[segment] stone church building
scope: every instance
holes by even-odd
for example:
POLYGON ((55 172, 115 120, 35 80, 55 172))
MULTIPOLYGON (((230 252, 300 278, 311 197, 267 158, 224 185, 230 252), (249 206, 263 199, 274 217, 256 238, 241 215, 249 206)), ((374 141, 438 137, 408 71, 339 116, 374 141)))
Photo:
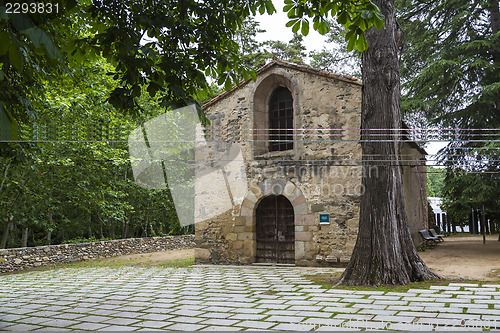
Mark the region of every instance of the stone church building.
MULTIPOLYGON (((355 244, 358 228, 360 198, 364 191, 361 182, 362 176, 373 177, 377 175, 377 167, 361 168, 360 124, 362 83, 356 78, 330 73, 276 59, 257 71, 257 81, 249 80, 215 98, 203 106, 211 124, 207 131, 207 140, 236 143, 239 147, 243 158, 247 189, 243 196, 232 201, 232 208, 217 216, 195 223, 196 242, 195 257, 197 263, 246 264, 292 264, 306 266, 345 265, 349 260, 355 244)), ((418 247, 421 241, 417 231, 427 227, 427 198, 424 150, 413 142, 405 142, 402 147, 405 202, 413 238, 418 247)))

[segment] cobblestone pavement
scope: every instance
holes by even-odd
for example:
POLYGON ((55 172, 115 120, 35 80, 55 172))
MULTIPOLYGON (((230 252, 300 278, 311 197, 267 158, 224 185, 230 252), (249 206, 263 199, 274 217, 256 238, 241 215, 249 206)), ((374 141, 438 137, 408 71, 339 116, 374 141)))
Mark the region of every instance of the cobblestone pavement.
POLYGON ((0 276, 0 329, 9 331, 44 330, 138 330, 236 331, 241 330, 289 330, 298 331, 387 329, 401 330, 480 330, 500 327, 500 285, 482 284, 484 285, 453 283, 447 286, 433 286, 428 289, 411 289, 406 292, 360 291, 323 288, 306 279, 304 275, 322 271, 287 267, 279 268, 205 266, 194 266, 186 268, 133 267, 111 268, 67 268, 0 276))

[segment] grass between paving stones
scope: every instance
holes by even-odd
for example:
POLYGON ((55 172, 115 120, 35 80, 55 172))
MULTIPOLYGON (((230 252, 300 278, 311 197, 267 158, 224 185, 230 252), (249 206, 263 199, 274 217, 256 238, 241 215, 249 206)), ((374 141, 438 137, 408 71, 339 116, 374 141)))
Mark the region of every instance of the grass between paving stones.
POLYGON ((438 279, 423 281, 409 283, 408 285, 383 285, 379 287, 361 286, 336 286, 340 279, 341 273, 318 273, 320 274, 309 275, 305 275, 306 278, 318 285, 322 285, 322 288, 329 289, 334 287, 336 289, 359 290, 387 291, 390 292, 405 292, 411 289, 428 289, 432 286, 446 286, 452 283, 475 283, 481 285, 490 283, 482 281, 461 279, 438 279))
POLYGON ((500 268, 496 268, 498 269, 492 269, 490 273, 487 274, 487 277, 496 279, 500 278, 500 268))

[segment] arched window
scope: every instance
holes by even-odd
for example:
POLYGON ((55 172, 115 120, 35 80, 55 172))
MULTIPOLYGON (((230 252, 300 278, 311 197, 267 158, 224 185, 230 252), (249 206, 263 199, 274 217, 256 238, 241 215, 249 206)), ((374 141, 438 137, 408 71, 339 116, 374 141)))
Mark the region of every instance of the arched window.
POLYGON ((270 100, 269 107, 269 121, 270 129, 269 138, 270 140, 269 151, 283 151, 293 149, 293 100, 291 92, 286 88, 280 87, 275 90, 270 100))

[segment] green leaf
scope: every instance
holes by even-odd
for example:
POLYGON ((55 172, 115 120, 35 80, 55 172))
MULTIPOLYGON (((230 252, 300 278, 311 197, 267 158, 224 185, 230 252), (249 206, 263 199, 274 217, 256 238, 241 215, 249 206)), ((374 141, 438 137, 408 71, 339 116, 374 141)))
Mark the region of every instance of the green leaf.
POLYGON ((23 33, 27 30, 34 27, 34 26, 30 19, 26 15, 22 14, 12 14, 11 16, 10 14, 11 21, 13 25, 18 31, 23 33))
POLYGON ((4 31, 0 33, 0 40, 2 41, 0 44, 0 56, 6 55, 11 44, 11 41, 9 33, 6 31, 4 31))
POLYGON ((337 21, 338 23, 344 25, 349 21, 349 14, 348 16, 347 12, 344 11, 338 16, 337 21))
POLYGON ((139 97, 141 94, 141 89, 139 85, 137 84, 136 84, 132 86, 131 92, 131 96, 134 97, 139 97))
POLYGON ((346 33, 345 38, 346 39, 344 40, 349 41, 354 37, 355 39, 356 35, 355 36, 356 31, 354 30, 350 30, 346 33))
POLYGON ((70 11, 72 9, 77 6, 78 3, 77 0, 67 0, 66 3, 65 9, 66 11, 70 11))
POLYGON ((382 14, 375 12, 375 16, 377 16, 373 18, 374 24, 375 26, 378 30, 385 26, 385 20, 384 22, 385 17, 382 14))
POLYGON ((251 72, 250 70, 250 74, 251 76, 253 81, 256 81, 257 80, 257 76, 255 71, 253 69, 251 72))
POLYGON ((249 73, 246 71, 244 71, 243 74, 243 80, 246 81, 249 79, 249 73))
POLYGON ((301 32, 303 36, 307 36, 309 32, 309 22, 307 21, 302 21, 302 27, 301 32))
POLYGON ((368 49, 368 44, 364 35, 365 34, 360 34, 358 39, 356 43, 356 47, 358 51, 362 52, 368 49))
POLYGON ((231 80, 228 79, 230 78, 227 78, 224 83, 224 87, 226 91, 228 91, 232 88, 232 84, 231 80))
POLYGON ((276 12, 276 10, 271 0, 267 0, 269 1, 266 1, 265 6, 266 4, 266 9, 268 14, 272 14, 276 12))
POLYGON ((357 39, 356 36, 354 36, 350 38, 348 42, 347 49, 350 52, 351 51, 355 48, 357 39))
POLYGON ((378 12, 375 12, 375 14, 379 20, 385 21, 385 16, 382 14, 378 12))
POLYGON ((6 12, 6 7, 4 6, 0 6, 0 20, 8 20, 9 18, 7 13, 6 12))
POLYGON ((18 140, 18 124, 17 122, 6 108, 5 109, 1 103, 0 106, 0 140, 18 140))
POLYGON ((364 20, 369 20, 373 18, 373 14, 374 15, 372 11, 370 11, 366 10, 368 11, 363 11, 361 14, 361 18, 366 19, 364 20))
POLYGON ((292 31, 293 33, 297 33, 300 27, 300 22, 298 19, 297 21, 293 27, 292 26, 292 31))
POLYGON ((44 47, 45 50, 50 59, 61 59, 62 57, 58 50, 57 49, 54 45, 50 37, 45 33, 44 32, 41 36, 41 42, 44 47))
POLYGON ((24 63, 24 59, 22 57, 16 44, 12 42, 9 48, 9 60, 13 67, 17 69, 18 71, 22 71, 24 63))
POLYGON ((295 19, 291 20, 286 23, 286 27, 289 27, 295 25, 298 20, 299 19, 295 19))
POLYGON ((3 72, 0 68, 0 81, 3 81, 5 77, 3 72))
POLYGON ((29 36, 36 48, 40 48, 41 47, 42 35, 44 33, 40 28, 36 27, 32 27, 24 31, 23 33, 29 36))
POLYGON ((283 12, 288 12, 292 7, 293 9, 293 5, 289 4, 287 6, 286 4, 283 8, 283 12))
POLYGON ((321 35, 325 35, 330 29, 329 23, 326 21, 324 21, 320 23, 318 27, 318 31, 321 35))

